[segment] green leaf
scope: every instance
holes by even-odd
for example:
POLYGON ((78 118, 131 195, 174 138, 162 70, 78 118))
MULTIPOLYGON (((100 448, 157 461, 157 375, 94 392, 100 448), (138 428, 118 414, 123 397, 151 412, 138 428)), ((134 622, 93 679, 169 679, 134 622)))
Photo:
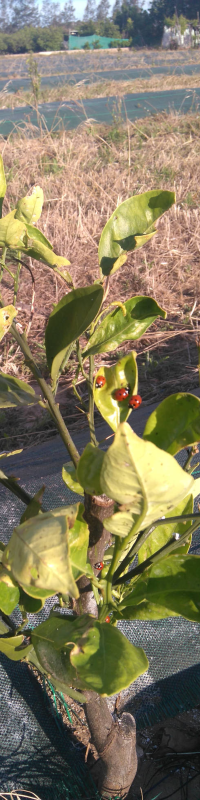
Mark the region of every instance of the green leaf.
POLYGON ((163 618, 179 616, 179 613, 174 612, 169 608, 165 608, 164 606, 160 606, 156 603, 152 603, 147 601, 144 601, 139 604, 134 606, 129 606, 120 611, 115 613, 114 615, 116 619, 120 619, 131 620, 137 619, 142 620, 152 620, 163 619, 163 618))
POLYGON ((89 529, 87 523, 83 520, 84 505, 80 504, 78 513, 73 527, 69 531, 69 548, 70 562, 73 575, 75 581, 79 579, 83 574, 89 577, 93 577, 93 571, 91 566, 87 559, 87 556, 89 544, 89 529))
POLYGON ((51 314, 46 328, 45 339, 47 360, 53 381, 58 373, 68 347, 74 341, 89 327, 99 310, 103 299, 103 288, 99 285, 94 285, 88 287, 77 289, 70 292, 62 298, 60 302, 55 306, 51 314))
POLYGON ((6 182, 4 170, 3 160, 1 154, 0 156, 0 219, 2 216, 2 209, 3 201, 6 191, 6 182))
POLYGON ((4 614, 10 615, 18 603, 19 601, 19 589, 17 585, 13 581, 8 572, 4 568, 0 567, 0 609, 4 614))
POLYGON ((40 489, 34 496, 23 513, 20 520, 20 524, 27 521, 27 520, 36 516, 40 513, 42 513, 41 508, 41 504, 43 495, 45 488, 44 484, 40 489))
POLYGON ((132 394, 137 394, 138 384, 138 377, 135 351, 131 351, 133 352, 120 359, 113 367, 100 367, 95 377, 94 381, 93 390, 94 400, 97 407, 102 416, 114 431, 116 431, 120 422, 124 422, 129 416, 132 411, 129 407, 129 399, 132 394), (130 386, 130 394, 123 402, 119 402, 114 398, 115 389, 130 386), (105 377, 106 382, 102 388, 96 387, 96 380, 99 375, 105 377))
POLYGON ((13 320, 17 315, 18 311, 16 309, 13 305, 8 305, 0 309, 0 341, 1 341, 10 328, 12 324, 13 320))
POLYGON ((84 357, 94 354, 107 352, 111 352, 120 346, 125 340, 135 340, 141 337, 147 329, 155 320, 159 316, 166 317, 166 313, 152 298, 140 296, 136 296, 131 298, 123 304, 126 310, 126 317, 120 307, 116 309, 106 316, 96 329, 90 338, 88 345, 83 352, 84 357))
POLYGON ((12 637, 0 638, 0 652, 2 652, 10 659, 16 661, 22 660, 27 657, 31 649, 31 645, 23 647, 22 646, 24 639, 23 635, 20 635, 12 637))
POLYGON ((70 660, 70 651, 73 646, 73 642, 79 639, 87 629, 90 622, 90 617, 84 615, 76 620, 71 617, 62 617, 57 614, 52 616, 47 620, 35 628, 31 635, 31 639, 38 659, 46 673, 50 674, 54 681, 54 686, 59 682, 65 686, 65 692, 67 686, 71 685, 75 688, 84 688, 82 682, 79 677, 70 660))
POLYGON ((85 614, 80 617, 69 619, 53 616, 36 628, 31 636, 37 655, 43 666, 53 675, 54 679, 60 680, 65 683, 67 681, 78 688, 89 688, 101 694, 110 695, 126 687, 148 668, 148 662, 143 650, 132 645, 119 630, 105 623, 101 624, 90 615, 85 614))
POLYGON ((31 241, 31 245, 34 242, 38 242, 36 243, 42 244, 50 250, 53 251, 53 248, 50 242, 45 236, 38 228, 33 225, 29 224, 26 224, 26 230, 28 235, 28 239, 32 240, 31 241))
POLYGON ((9 633, 10 629, 8 625, 0 618, 0 635, 3 636, 5 634, 9 633))
POLYGON ((167 516, 179 516, 193 513, 193 498, 191 494, 189 497, 183 499, 179 505, 174 508, 172 512, 169 512, 166 516, 166 520, 163 524, 158 526, 150 535, 144 544, 143 544, 138 553, 138 563, 140 564, 152 555, 158 550, 167 544, 167 543, 171 538, 173 534, 178 534, 181 538, 181 534, 185 534, 188 528, 188 540, 181 545, 181 539, 180 542, 180 547, 177 552, 183 554, 188 552, 191 542, 190 529, 192 524, 192 520, 188 520, 187 522, 167 523, 167 516))
POLYGON ((26 196, 21 199, 17 203, 15 214, 15 218, 25 223, 37 222, 40 217, 44 200, 43 191, 39 186, 34 186, 31 196, 26 196))
POLYGON ((0 247, 6 247, 16 249, 23 249, 24 237, 26 233, 26 227, 24 223, 16 219, 15 218, 15 209, 4 217, 0 219, 0 247))
POLYGON ((20 592, 19 607, 24 609, 27 613, 38 613, 42 608, 44 604, 46 598, 35 598, 31 596, 30 596, 21 588, 20 587, 20 592))
POLYGON ((99 262, 101 271, 105 276, 114 273, 126 260, 127 256, 127 252, 143 245, 155 234, 154 222, 166 211, 170 208, 175 201, 175 195, 173 192, 158 190, 154 190, 138 195, 134 196, 128 199, 116 208, 103 230, 100 240, 99 247, 99 262))
POLYGON ((182 469, 172 456, 162 451, 153 444, 139 438, 126 422, 119 426, 113 443, 105 454, 101 474, 101 480, 102 492, 120 504, 121 510, 105 521, 106 528, 114 533, 113 525, 118 525, 118 515, 123 512, 126 523, 125 535, 130 532, 134 523, 139 521, 140 527, 144 528, 173 509, 187 495, 192 491, 193 481, 192 477, 182 469))
POLYGON ((39 597, 50 596, 58 592, 65 594, 69 594, 76 599, 79 595, 78 589, 73 578, 70 562, 69 553, 68 532, 71 522, 77 512, 77 506, 55 509, 30 519, 15 528, 11 538, 3 554, 3 563, 12 573, 17 581, 28 594, 32 595, 32 590, 36 590, 33 595, 39 597))
POLYGON ((200 399, 191 394, 187 393, 176 393, 163 400, 152 413, 147 421, 143 434, 143 438, 152 442, 162 449, 174 455, 183 448, 198 443, 200 439, 200 399))
POLYGON ((136 605, 144 600, 169 610, 171 616, 171 611, 193 621, 200 622, 200 556, 180 555, 173 554, 165 558, 154 564, 138 579, 132 592, 127 596, 119 607, 119 611, 124 605, 128 608, 136 605))
POLYGON ((101 470, 103 464, 104 454, 99 448, 90 443, 88 443, 79 461, 77 469, 77 476, 79 481, 81 485, 88 494, 94 495, 98 495, 102 494, 100 478, 100 474, 101 470))
POLYGON ((74 647, 70 655, 70 659, 72 664, 76 669, 79 676, 84 682, 87 687, 107 697, 124 689, 148 668, 148 661, 143 650, 132 645, 126 637, 116 628, 105 623, 101 624, 94 619, 93 625, 74 647))
POLYGON ((62 470, 62 476, 63 480, 70 490, 80 495, 84 495, 84 491, 82 487, 79 483, 77 479, 77 472, 72 461, 70 461, 63 465, 62 470))
POLYGON ((35 393, 31 386, 23 381, 11 376, 1 372, 0 375, 0 408, 13 407, 24 405, 31 405, 39 402, 40 398, 35 393))

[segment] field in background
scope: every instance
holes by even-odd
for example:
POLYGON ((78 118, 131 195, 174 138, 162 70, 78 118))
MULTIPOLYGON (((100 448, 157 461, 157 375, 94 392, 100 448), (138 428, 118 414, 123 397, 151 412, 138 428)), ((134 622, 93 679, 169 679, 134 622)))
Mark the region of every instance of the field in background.
MULTIPOLYGON (((98 275, 98 244, 102 229, 115 207, 129 196, 154 188, 176 189, 177 203, 158 224, 158 233, 152 241, 142 249, 129 255, 127 262, 119 272, 110 279, 110 298, 126 299, 135 293, 151 295, 167 310, 167 320, 155 324, 136 346, 140 373, 140 390, 145 402, 153 402, 176 390, 189 391, 198 386, 198 329, 200 317, 200 279, 199 275, 200 245, 200 116, 196 113, 185 116, 173 113, 152 116, 135 122, 122 123, 123 86, 118 83, 116 101, 113 106, 113 125, 109 128, 98 125, 89 120, 75 131, 50 134, 45 132, 36 138, 33 129, 27 127, 26 134, 16 132, 6 140, 0 139, 0 149, 4 159, 8 188, 3 210, 4 215, 14 207, 16 198, 25 194, 37 183, 43 187, 45 201, 40 224, 42 231, 50 240, 56 252, 67 256, 71 262, 71 271, 76 287, 91 283, 98 275)), ((33 262, 36 291, 35 310, 29 336, 29 342, 45 374, 44 330, 53 302, 57 302, 66 290, 64 282, 49 269, 33 262)), ((64 405, 67 422, 73 426, 84 424, 70 387, 74 368, 73 355, 62 383, 59 402, 64 405)), ((18 302, 18 319, 24 328, 30 320, 32 288, 29 273, 22 269, 22 281, 18 302)), ((12 374, 28 376, 26 368, 22 368, 20 353, 5 339, 0 358, 0 368, 12 374)), ((19 432, 24 444, 35 441, 35 418, 33 410, 27 418, 23 411, 19 432)), ((13 410, 7 412, 4 422, 7 438, 6 448, 18 444, 17 435, 13 430, 13 410)), ((5 302, 12 301, 11 280, 8 274, 2 282, 2 295, 5 302)), ((155 89, 163 81, 162 88, 170 88, 166 84, 166 76, 149 77, 148 86, 153 79, 155 89)), ((200 59, 200 52, 184 53, 178 52, 176 59, 189 58, 200 59)), ((191 86, 191 77, 177 75, 177 81, 185 81, 185 86, 191 86)), ((150 57, 149 51, 130 55, 136 59, 150 57)), ((81 99, 83 90, 90 91, 90 86, 77 88, 77 100, 81 99)), ((105 52, 86 54, 99 59, 105 57, 105 52)), ((40 439, 43 428, 45 438, 46 418, 37 433, 40 439)), ((78 59, 79 54, 65 54, 61 57, 78 59)), ((174 53, 162 54, 162 58, 175 59, 174 53)), ((122 53, 113 55, 124 59, 130 54, 122 53)), ((109 353, 103 361, 108 365, 112 357, 109 353)), ((121 348, 112 360, 125 351, 121 348)), ((160 58, 161 52, 156 52, 155 57, 160 58)), ((108 52, 106 58, 114 57, 108 52)))

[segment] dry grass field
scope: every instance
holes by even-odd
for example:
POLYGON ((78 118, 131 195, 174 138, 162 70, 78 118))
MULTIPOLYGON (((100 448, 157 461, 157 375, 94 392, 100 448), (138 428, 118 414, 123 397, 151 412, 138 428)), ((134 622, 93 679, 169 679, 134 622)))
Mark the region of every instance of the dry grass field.
MULTIPOLYGON (((56 252, 70 259, 70 268, 76 287, 91 283, 98 275, 98 244, 102 229, 117 205, 130 196, 154 188, 176 190, 177 203, 159 222, 157 234, 149 244, 128 256, 127 264, 110 279, 110 298, 126 299, 135 294, 152 295, 167 310, 167 321, 158 321, 136 345, 140 375, 140 388, 145 402, 153 402, 176 390, 191 390, 199 384, 198 328, 200 317, 200 281, 199 272, 200 250, 200 116, 196 113, 184 116, 173 113, 158 115, 132 123, 122 123, 121 114, 123 99, 119 92, 113 111, 113 123, 110 129, 87 121, 74 131, 62 131, 56 134, 44 133, 36 138, 34 129, 27 128, 24 134, 16 132, 6 140, 0 139, 0 150, 3 155, 8 186, 3 209, 4 214, 14 207, 16 200, 31 190, 34 184, 42 185, 45 199, 40 225, 43 232, 50 240, 56 252)), ((45 373, 44 330, 53 302, 57 302, 66 290, 66 284, 47 267, 33 263, 36 290, 35 311, 29 334, 29 342, 45 373)), ((18 318, 24 328, 29 322, 31 305, 32 287, 29 272, 22 270, 21 285, 17 300, 18 318)), ((0 367, 12 374, 29 376, 22 366, 20 354, 6 337, 1 348, 0 367)), ((11 277, 7 275, 2 282, 2 296, 5 303, 12 300, 11 277)), ((74 367, 73 356, 63 381, 66 388, 70 386, 74 367)), ((112 361, 109 353, 103 361, 107 364, 112 361)), ((162 79, 156 75, 154 86, 162 79)))

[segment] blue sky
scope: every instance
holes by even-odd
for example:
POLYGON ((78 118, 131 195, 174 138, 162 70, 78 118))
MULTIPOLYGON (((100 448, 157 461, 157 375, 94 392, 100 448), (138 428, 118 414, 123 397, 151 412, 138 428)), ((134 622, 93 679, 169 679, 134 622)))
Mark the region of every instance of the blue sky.
MULTIPOLYGON (((74 4, 77 19, 82 19, 83 15, 87 0, 73 0, 73 6, 74 4)), ((150 2, 150 0, 145 0, 144 4, 144 8, 148 9, 150 2)), ((98 0, 97 0, 97 4, 98 2, 98 0)))

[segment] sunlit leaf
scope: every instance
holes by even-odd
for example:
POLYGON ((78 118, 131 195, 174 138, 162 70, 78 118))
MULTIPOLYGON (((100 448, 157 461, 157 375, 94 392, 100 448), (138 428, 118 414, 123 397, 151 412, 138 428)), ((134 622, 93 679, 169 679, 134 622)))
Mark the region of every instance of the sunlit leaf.
POLYGON ((114 431, 116 431, 120 422, 124 422, 129 416, 132 411, 129 407, 129 399, 132 394, 137 394, 138 384, 138 377, 135 351, 120 359, 113 367, 100 367, 95 377, 93 388, 94 400, 97 407, 102 416, 114 431), (129 396, 120 403, 115 398, 115 391, 120 388, 130 386, 129 396), (104 376, 106 381, 103 387, 99 388, 96 384, 99 375, 104 376))
MULTIPOLYGON (((14 577, 26 592, 32 595, 32 587, 37 593, 33 592, 33 596, 44 597, 43 591, 47 597, 56 593, 70 594, 74 599, 80 595, 74 580, 70 564, 68 536, 68 531, 73 514, 74 506, 55 509, 32 518, 15 528, 10 540, 3 554, 3 562, 6 567, 11 570, 14 577)), ((75 510, 78 510, 76 505, 75 510)))
POLYGON ((141 522, 140 527, 144 528, 155 520, 170 512, 180 501, 192 491, 193 477, 183 470, 171 455, 162 451, 150 442, 140 439, 127 423, 123 423, 119 427, 113 443, 105 454, 101 474, 101 480, 102 492, 120 504, 121 510, 105 521, 106 528, 114 533, 114 524, 118 525, 118 514, 124 514, 124 525, 126 521, 126 536, 136 522, 141 522))
POLYGON ((15 218, 25 223, 29 223, 31 222, 36 223, 40 217, 42 209, 43 203, 44 198, 43 191, 38 185, 33 188, 32 194, 24 197, 17 202, 15 214, 15 218))
POLYGON ((2 307, 4 308, 0 308, 0 341, 1 341, 10 328, 12 324, 13 320, 17 315, 18 311, 16 309, 13 305, 9 305, 7 306, 2 307))
POLYGON ((167 313, 150 297, 137 296, 131 298, 124 303, 124 307, 126 310, 126 316, 121 308, 117 308, 104 318, 90 338, 88 344, 83 353, 85 357, 92 354, 111 352, 120 346, 124 341, 131 340, 136 340, 142 336, 147 329, 158 316, 165 318, 167 313))
POLYGON ((23 635, 16 635, 18 636, 10 637, 0 638, 0 652, 4 653, 8 658, 12 660, 17 661, 25 659, 28 655, 31 649, 31 645, 26 645, 28 646, 22 647, 24 639, 23 635))
MULTIPOLYGON (((161 559, 142 574, 135 584, 135 587, 119 606, 119 610, 132 607, 145 601, 152 603, 169 610, 169 616, 171 611, 192 621, 200 622, 200 556, 181 555, 173 554, 165 558, 161 559)), ((122 613, 126 614, 126 610, 122 613)))
POLYGON ((18 603, 19 599, 19 589, 15 582, 12 579, 7 571, 1 565, 0 570, 0 610, 7 615, 10 615, 18 603))
POLYGON ((24 243, 24 239, 26 232, 26 227, 24 223, 16 219, 15 218, 15 209, 7 214, 7 215, 0 219, 0 247, 5 247, 17 249, 22 249, 24 243))
POLYGON ((62 477, 64 482, 68 487, 70 490, 80 495, 84 495, 84 490, 83 488, 78 481, 77 476, 77 472, 72 461, 70 461, 63 465, 62 470, 62 477))
POLYGON ((83 518, 84 506, 80 504, 77 516, 73 526, 69 531, 69 548, 70 562, 74 580, 77 580, 84 574, 89 577, 93 577, 93 571, 87 557, 89 542, 89 529, 87 524, 83 518))
POLYGON ((176 393, 163 400, 152 413, 147 421, 143 434, 143 438, 152 442, 162 449, 174 455, 183 448, 200 442, 200 399, 193 395, 188 393, 176 393))
POLYGON ((175 196, 173 192, 158 190, 153 190, 132 197, 126 200, 120 205, 116 209, 108 221, 102 232, 99 245, 99 262, 101 271, 105 276, 113 273, 126 262, 127 252, 144 245, 153 235, 156 231, 154 224, 157 219, 166 211, 170 208, 175 201, 175 196))

